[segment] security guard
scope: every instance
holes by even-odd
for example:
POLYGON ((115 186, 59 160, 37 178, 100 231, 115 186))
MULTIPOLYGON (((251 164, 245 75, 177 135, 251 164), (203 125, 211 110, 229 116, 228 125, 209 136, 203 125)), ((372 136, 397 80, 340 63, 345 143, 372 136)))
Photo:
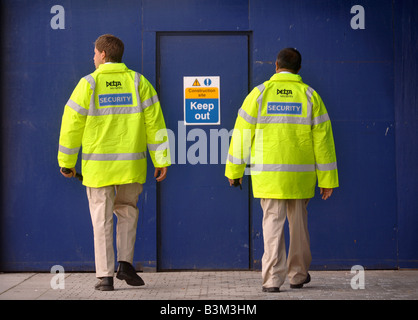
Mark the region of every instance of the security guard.
POLYGON ((124 43, 116 37, 107 34, 99 37, 95 42, 94 59, 96 71, 81 79, 73 92, 64 109, 59 142, 58 161, 62 174, 68 178, 76 175, 75 167, 80 149, 82 145, 82 165, 83 183, 86 187, 94 233, 96 275, 100 280, 94 287, 98 290, 113 290, 114 260, 113 237, 113 211, 117 217, 117 259, 119 263, 117 278, 124 280, 130 285, 137 286, 145 284, 137 274, 132 264, 138 217, 137 201, 146 179, 147 161, 147 147, 153 164, 156 168, 154 175, 158 181, 164 180, 170 163, 169 147, 164 119, 156 91, 144 76, 127 68, 125 64, 121 62, 124 49, 124 43), (65 173, 61 168, 69 168, 72 173, 65 173))
POLYGON ((293 48, 286 48, 279 52, 276 62, 276 73, 270 79, 252 90, 239 110, 230 146, 225 174, 231 186, 241 184, 247 162, 250 164, 254 197, 260 198, 263 214, 264 253, 262 261, 263 292, 279 292, 287 272, 291 288, 300 288, 311 280, 308 271, 311 261, 309 235, 307 225, 307 206, 310 198, 314 197, 316 180, 324 200, 330 197, 334 188, 338 187, 338 176, 335 149, 330 119, 323 102, 318 93, 302 81, 298 73, 301 67, 301 54, 293 48), (283 229, 286 214, 289 222, 290 236, 290 246, 286 264, 286 253, 283 229))

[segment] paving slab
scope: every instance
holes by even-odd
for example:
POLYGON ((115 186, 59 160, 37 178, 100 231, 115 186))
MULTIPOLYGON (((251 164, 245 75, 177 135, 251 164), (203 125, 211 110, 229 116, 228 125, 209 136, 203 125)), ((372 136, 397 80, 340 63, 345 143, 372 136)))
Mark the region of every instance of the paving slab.
POLYGON ((261 289, 261 271, 215 271, 138 273, 145 280, 145 286, 133 287, 115 278, 115 290, 108 292, 94 290, 94 286, 97 281, 94 273, 64 273, 61 279, 55 278, 56 274, 46 273, 0 273, 0 300, 363 300, 418 300, 418 270, 365 270, 364 275, 364 290, 360 284, 358 274, 354 274, 349 271, 310 271, 312 281, 301 289, 291 289, 287 280, 286 280, 279 293, 264 293, 261 289))

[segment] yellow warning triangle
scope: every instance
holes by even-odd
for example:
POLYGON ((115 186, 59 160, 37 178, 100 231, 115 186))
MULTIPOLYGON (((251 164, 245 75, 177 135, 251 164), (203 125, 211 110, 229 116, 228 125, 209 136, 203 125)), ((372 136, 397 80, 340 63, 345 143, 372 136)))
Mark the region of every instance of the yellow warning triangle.
POLYGON ((198 80, 196 79, 193 84, 192 86, 200 86, 200 84, 198 80))

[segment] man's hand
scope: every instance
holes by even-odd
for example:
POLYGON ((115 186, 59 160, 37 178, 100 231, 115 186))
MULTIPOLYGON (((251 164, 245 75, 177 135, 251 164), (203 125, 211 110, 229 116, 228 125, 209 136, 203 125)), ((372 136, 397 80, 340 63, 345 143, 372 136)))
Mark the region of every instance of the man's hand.
POLYGON ((322 195, 322 199, 325 200, 327 200, 330 196, 331 198, 332 192, 333 194, 333 189, 331 188, 320 188, 320 194, 322 195))
POLYGON ((167 172, 167 167, 163 167, 161 168, 155 168, 155 170, 154 177, 155 177, 157 182, 161 182, 162 181, 166 178, 167 172))
POLYGON ((75 168, 70 168, 68 169, 72 171, 69 173, 64 173, 62 170, 62 168, 60 168, 60 171, 63 176, 67 178, 70 178, 75 177, 76 173, 76 172, 75 168))
MULTIPOLYGON (((228 179, 230 186, 233 186, 235 181, 233 180, 235 179, 229 179, 228 177, 228 179)), ((242 184, 243 179, 242 176, 239 180, 239 183, 242 184)))

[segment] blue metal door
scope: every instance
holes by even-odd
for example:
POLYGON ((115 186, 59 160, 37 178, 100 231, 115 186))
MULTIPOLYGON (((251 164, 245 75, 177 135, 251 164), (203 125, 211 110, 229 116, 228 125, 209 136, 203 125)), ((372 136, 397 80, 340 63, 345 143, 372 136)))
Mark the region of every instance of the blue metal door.
POLYGON ((242 33, 159 33, 157 37, 157 55, 158 89, 167 127, 169 131, 173 165, 169 168, 167 179, 159 185, 158 218, 158 270, 187 269, 248 269, 250 262, 250 244, 249 237, 250 227, 248 178, 243 190, 230 187, 224 174, 230 132, 233 128, 239 107, 248 92, 249 76, 248 34, 242 33), (184 107, 183 78, 194 77, 220 77, 220 125, 184 125, 184 107))

